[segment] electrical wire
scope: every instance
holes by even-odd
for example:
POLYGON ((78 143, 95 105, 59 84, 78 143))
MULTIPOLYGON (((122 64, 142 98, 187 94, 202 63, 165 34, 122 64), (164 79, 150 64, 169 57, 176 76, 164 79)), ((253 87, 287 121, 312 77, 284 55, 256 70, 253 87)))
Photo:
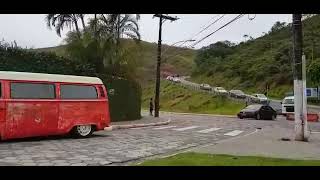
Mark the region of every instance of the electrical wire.
POLYGON ((230 21, 219 28, 213 32, 209 34, 193 44, 192 44, 191 48, 192 47, 198 44, 204 40, 211 36, 217 32, 230 24, 235 21, 239 19, 245 15, 243 14, 242 14, 238 15, 238 16, 234 18, 230 21))
MULTIPOLYGON (((191 47, 195 46, 196 45, 212 35, 222 29, 230 24, 235 21, 239 19, 245 15, 243 14, 241 14, 237 16, 222 26, 213 32, 204 37, 190 46, 191 47)), ((170 56, 164 59, 166 59, 166 60, 170 58, 174 57, 180 54, 181 53, 177 53, 177 54, 170 56)))
MULTIPOLYGON (((203 32, 216 23, 223 18, 226 14, 224 14, 221 16, 213 22, 208 25, 205 27, 202 26, 202 29, 196 34, 190 38, 188 39, 193 39, 197 36, 203 32)), ((213 17, 209 22, 219 16, 218 14, 217 16, 213 17)), ((183 43, 178 47, 180 47, 186 43, 185 41, 184 43, 183 43)))

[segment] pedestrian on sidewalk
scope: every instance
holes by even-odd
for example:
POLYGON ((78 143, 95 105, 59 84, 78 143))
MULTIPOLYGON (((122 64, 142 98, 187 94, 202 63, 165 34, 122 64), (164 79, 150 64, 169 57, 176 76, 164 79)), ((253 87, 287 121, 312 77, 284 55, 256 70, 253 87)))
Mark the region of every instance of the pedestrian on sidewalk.
POLYGON ((150 98, 149 108, 150 112, 150 116, 153 116, 153 100, 154 99, 150 98))

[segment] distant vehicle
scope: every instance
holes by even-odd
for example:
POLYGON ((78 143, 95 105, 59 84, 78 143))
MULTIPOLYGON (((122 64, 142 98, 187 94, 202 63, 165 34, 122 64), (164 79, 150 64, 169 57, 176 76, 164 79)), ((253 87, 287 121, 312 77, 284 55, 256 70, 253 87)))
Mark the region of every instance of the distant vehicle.
POLYGON ((173 80, 173 77, 171 76, 169 76, 165 79, 171 81, 173 80))
POLYGON ((290 112, 294 112, 294 96, 289 96, 285 97, 281 103, 282 105, 282 112, 280 112, 284 115, 286 115, 286 113, 290 112))
POLYGON ((269 102, 268 98, 263 94, 254 94, 252 95, 255 99, 256 100, 260 103, 264 104, 268 104, 269 102))
POLYGON ((243 109, 237 114, 238 118, 242 119, 245 118, 254 118, 257 120, 263 119, 264 120, 270 119, 271 120, 275 120, 277 116, 277 112, 270 106, 268 105, 256 104, 252 104, 243 109))
POLYGON ((239 90, 230 90, 229 93, 231 97, 240 98, 245 98, 246 96, 246 95, 243 91, 239 90))
POLYGON ((215 91, 219 93, 223 93, 224 94, 229 93, 222 87, 215 87, 214 90, 215 91))
POLYGON ((175 77, 175 79, 174 77, 172 81, 176 83, 180 83, 181 82, 180 78, 175 77))
POLYGON ((211 92, 212 88, 209 84, 201 84, 200 87, 200 89, 206 90, 210 90, 211 92))

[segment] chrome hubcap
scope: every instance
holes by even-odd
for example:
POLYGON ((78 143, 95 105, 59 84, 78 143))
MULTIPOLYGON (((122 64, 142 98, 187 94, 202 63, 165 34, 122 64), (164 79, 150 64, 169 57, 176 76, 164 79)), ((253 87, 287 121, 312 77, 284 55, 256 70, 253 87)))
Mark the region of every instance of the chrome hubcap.
POLYGON ((87 136, 91 131, 91 125, 79 125, 81 126, 77 126, 77 129, 78 133, 82 136, 87 136))

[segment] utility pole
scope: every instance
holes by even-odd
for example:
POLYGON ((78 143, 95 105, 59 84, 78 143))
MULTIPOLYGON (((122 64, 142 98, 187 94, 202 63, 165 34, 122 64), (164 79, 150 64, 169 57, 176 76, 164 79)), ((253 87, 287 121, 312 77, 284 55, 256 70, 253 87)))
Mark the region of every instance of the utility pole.
POLYGON ((155 14, 154 17, 158 17, 159 19, 159 31, 158 48, 157 64, 156 69, 156 81, 155 98, 155 117, 159 117, 159 106, 160 88, 160 75, 161 57, 161 51, 162 33, 162 26, 163 20, 169 20, 174 21, 178 19, 179 18, 169 16, 167 15, 159 14, 155 14))
POLYGON ((301 14, 293 14, 293 21, 292 25, 293 31, 293 49, 294 71, 294 100, 295 122, 295 141, 308 141, 308 135, 309 137, 307 126, 306 94, 305 90, 306 86, 305 71, 305 57, 306 56, 302 57, 302 24, 301 20, 302 16, 301 14))

